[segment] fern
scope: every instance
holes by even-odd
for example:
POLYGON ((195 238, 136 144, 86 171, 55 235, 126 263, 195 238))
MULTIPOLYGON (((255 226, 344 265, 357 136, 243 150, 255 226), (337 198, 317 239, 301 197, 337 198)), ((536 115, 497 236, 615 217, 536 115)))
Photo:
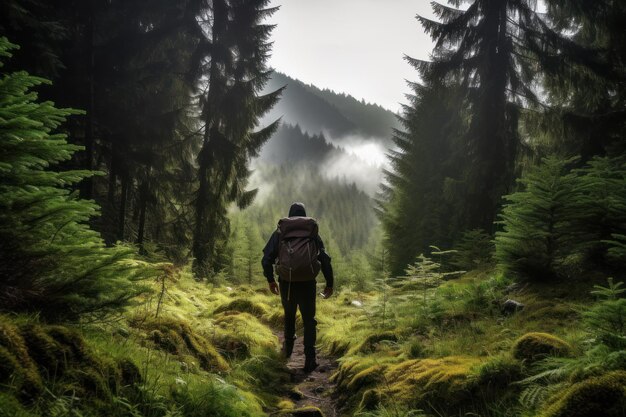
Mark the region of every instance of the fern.
POLYGON ((599 297, 599 301, 583 314, 585 327, 589 337, 584 346, 584 352, 581 356, 574 358, 564 358, 550 357, 538 362, 534 366, 534 374, 519 382, 524 388, 520 398, 521 404, 531 410, 535 410, 556 391, 561 389, 567 384, 603 374, 613 370, 626 369, 626 338, 624 334, 626 318, 626 298, 620 298, 624 292, 622 281, 615 283, 609 277, 607 286, 594 286, 593 294, 599 297))

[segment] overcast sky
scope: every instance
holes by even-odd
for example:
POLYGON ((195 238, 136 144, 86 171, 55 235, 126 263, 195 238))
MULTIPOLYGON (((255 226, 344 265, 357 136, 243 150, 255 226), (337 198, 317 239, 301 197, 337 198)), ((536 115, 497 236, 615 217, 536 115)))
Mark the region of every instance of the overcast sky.
POLYGON ((270 21, 278 25, 272 34, 274 43, 270 65, 275 69, 310 84, 349 94, 357 98, 376 103, 393 111, 399 111, 399 103, 405 103, 404 94, 410 92, 404 80, 418 81, 418 74, 403 58, 404 54, 414 57, 426 59, 431 49, 431 42, 415 18, 417 14, 432 16, 428 0, 272 0, 272 6, 281 6, 270 21))

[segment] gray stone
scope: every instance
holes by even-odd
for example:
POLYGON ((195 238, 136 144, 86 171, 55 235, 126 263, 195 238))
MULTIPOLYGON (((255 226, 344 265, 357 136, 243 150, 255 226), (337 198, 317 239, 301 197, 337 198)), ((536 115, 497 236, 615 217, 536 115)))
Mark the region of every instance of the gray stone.
POLYGON ((511 315, 523 309, 524 308, 524 304, 515 300, 509 299, 507 299, 503 304, 501 308, 503 314, 507 315, 511 315))

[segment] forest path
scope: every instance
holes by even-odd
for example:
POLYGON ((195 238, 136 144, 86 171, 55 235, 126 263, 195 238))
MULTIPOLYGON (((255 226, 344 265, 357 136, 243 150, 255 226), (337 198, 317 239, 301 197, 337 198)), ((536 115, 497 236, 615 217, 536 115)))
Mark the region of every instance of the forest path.
MULTIPOLYGON (((336 385, 329 380, 332 373, 338 366, 335 360, 318 352, 317 361, 319 366, 313 372, 307 373, 303 370, 305 361, 304 348, 301 337, 296 339, 292 355, 288 361, 287 366, 291 375, 291 382, 294 383, 294 387, 288 395, 290 399, 294 402, 296 409, 306 409, 306 407, 315 407, 320 409, 325 417, 339 417, 336 401, 331 395, 336 385)), ((293 413, 294 416, 309 416, 314 417, 320 415, 314 411, 308 412, 293 413)), ((284 339, 282 330, 273 329, 273 331, 279 339, 281 347, 284 339)))

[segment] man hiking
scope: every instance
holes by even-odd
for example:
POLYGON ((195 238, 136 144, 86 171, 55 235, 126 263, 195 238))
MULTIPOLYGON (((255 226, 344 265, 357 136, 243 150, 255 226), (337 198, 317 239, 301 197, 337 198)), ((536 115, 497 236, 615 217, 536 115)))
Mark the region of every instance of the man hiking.
POLYGON ((295 335, 296 313, 299 306, 304 326, 304 345, 305 359, 304 372, 311 372, 317 367, 315 347, 316 337, 316 322, 315 318, 316 300, 316 277, 321 269, 326 281, 323 298, 332 296, 334 279, 330 256, 325 251, 324 244, 318 233, 318 226, 316 220, 306 216, 304 204, 294 202, 290 208, 288 217, 279 220, 277 230, 272 234, 263 251, 262 263, 264 274, 268 281, 270 291, 275 294, 280 294, 284 313, 284 340, 282 351, 285 357, 289 358, 293 350, 295 335), (279 279, 279 285, 274 281, 274 263, 279 279))

